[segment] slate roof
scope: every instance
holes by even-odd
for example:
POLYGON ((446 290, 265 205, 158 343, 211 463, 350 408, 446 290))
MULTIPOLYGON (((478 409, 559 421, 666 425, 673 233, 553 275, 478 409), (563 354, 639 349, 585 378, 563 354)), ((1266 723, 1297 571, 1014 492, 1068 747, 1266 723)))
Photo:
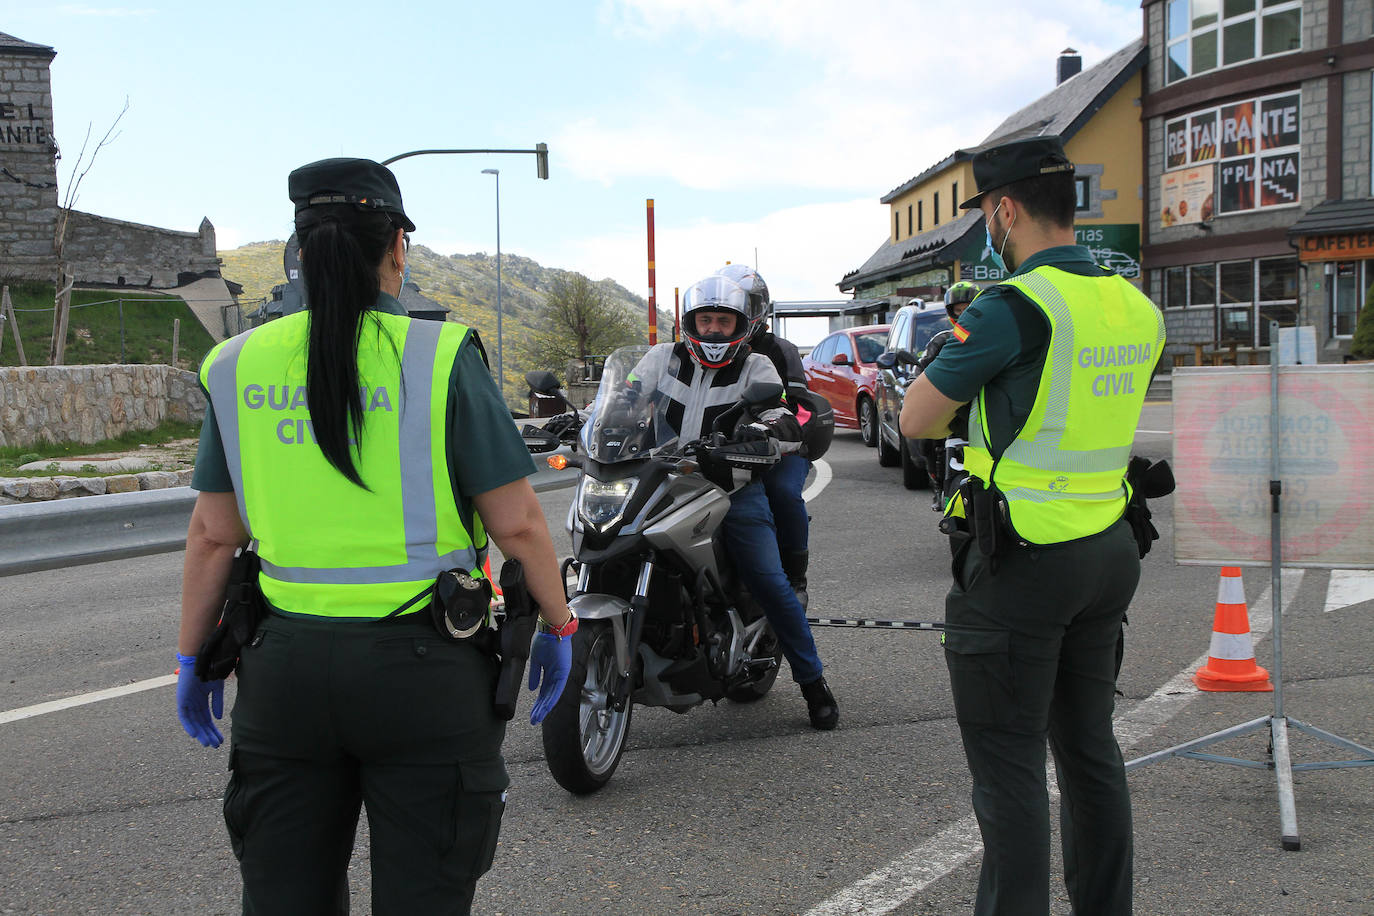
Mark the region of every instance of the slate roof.
POLYGON ((1333 235, 1374 229, 1374 198, 1325 201, 1312 208, 1288 229, 1288 234, 1293 236, 1314 235, 1333 235))
POLYGON ((14 36, 0 32, 0 53, 42 56, 50 58, 54 57, 56 53, 52 47, 24 41, 14 36))
MULTIPOLYGON (((1009 116, 976 147, 958 150, 886 194, 880 202, 888 203, 956 162, 968 159, 979 149, 1008 140, 1044 134, 1058 134, 1066 141, 1079 131, 1145 63, 1148 55, 1145 40, 1141 38, 1133 41, 1094 66, 1071 77, 1035 101, 1009 116)), ((858 269, 847 274, 837 285, 842 290, 853 289, 856 284, 923 267, 936 260, 922 257, 961 239, 980 215, 975 209, 953 221, 916 236, 893 243, 890 238, 858 269)))

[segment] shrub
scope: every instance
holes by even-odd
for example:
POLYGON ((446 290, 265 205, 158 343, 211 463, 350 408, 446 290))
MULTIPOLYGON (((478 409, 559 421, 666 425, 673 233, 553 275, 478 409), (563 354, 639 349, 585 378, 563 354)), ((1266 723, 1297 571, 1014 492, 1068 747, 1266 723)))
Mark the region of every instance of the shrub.
POLYGON ((1352 341, 1351 356, 1356 359, 1366 360, 1374 359, 1374 285, 1367 290, 1365 302, 1358 319, 1352 341))

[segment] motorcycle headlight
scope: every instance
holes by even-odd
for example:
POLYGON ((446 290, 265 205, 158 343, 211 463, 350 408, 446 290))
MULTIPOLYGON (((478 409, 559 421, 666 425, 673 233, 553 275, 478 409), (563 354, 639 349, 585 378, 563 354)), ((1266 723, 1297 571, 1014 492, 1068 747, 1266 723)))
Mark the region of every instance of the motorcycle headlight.
POLYGON ((584 476, 579 495, 578 512, 584 522, 599 531, 603 531, 620 520, 638 482, 637 478, 627 478, 611 481, 603 481, 584 476))

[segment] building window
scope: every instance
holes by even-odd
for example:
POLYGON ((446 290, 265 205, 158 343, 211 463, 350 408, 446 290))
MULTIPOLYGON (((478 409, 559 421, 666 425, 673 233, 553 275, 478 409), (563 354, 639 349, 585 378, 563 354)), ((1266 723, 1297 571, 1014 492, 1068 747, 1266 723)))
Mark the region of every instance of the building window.
POLYGON ((938 191, 933 193, 933 204, 932 208, 933 218, 933 226, 939 226, 939 196, 938 191))
POLYGON ((1086 176, 1075 177, 1076 209, 1079 212, 1091 210, 1091 179, 1086 176))
POLYGON ((957 218, 959 215, 959 206, 958 181, 952 183, 951 200, 951 218, 957 218))
POLYGON ((900 238, 900 215, 894 208, 893 219, 893 240, 895 241, 900 238))
POLYGON ((1217 317, 1217 338, 1220 343, 1234 343, 1248 347, 1264 347, 1270 345, 1269 323, 1276 320, 1281 328, 1296 326, 1298 317, 1298 261, 1291 257, 1221 263, 1216 277, 1219 306, 1217 317))
POLYGON ((1196 306, 1215 306, 1217 301, 1216 294, 1216 268, 1214 264, 1209 264, 1190 265, 1189 270, 1189 305, 1196 306))
POLYGON ((1187 306, 1187 282, 1186 267, 1171 267, 1164 270, 1164 299, 1166 308, 1181 308, 1187 306))
POLYGON ((1169 0, 1166 11, 1165 31, 1166 45, 1166 82, 1171 83, 1223 67, 1241 64, 1257 59, 1301 50, 1301 0, 1169 0))
POLYGON ((909 237, 912 233, 912 206, 908 204, 907 213, 907 231, 909 237))
MULTIPOLYGON (((1214 164, 1210 212, 1220 215, 1276 207, 1293 206, 1300 202, 1301 137, 1300 132, 1301 99, 1298 91, 1254 98, 1192 112, 1165 125, 1165 169, 1170 170, 1214 164)), ((1210 218, 1208 203, 1201 203, 1201 219, 1210 218)))
POLYGON ((918 201, 916 205, 917 209, 917 231, 919 232, 923 231, 923 201, 918 201))
POLYGON ((1353 335, 1356 323, 1361 307, 1361 301, 1365 287, 1362 276, 1365 272, 1367 262, 1342 262, 1334 265, 1334 274, 1330 276, 1331 300, 1331 335, 1339 337, 1349 337, 1353 335))

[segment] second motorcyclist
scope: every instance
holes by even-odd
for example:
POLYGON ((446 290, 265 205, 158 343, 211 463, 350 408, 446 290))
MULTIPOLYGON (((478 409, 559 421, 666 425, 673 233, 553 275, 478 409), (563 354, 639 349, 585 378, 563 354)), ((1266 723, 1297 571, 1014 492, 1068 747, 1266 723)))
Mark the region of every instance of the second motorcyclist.
MULTIPOLYGON (((748 342, 764 312, 751 303, 747 290, 729 278, 716 275, 690 286, 683 298, 683 342, 656 344, 636 367, 632 376, 640 397, 662 397, 668 402, 661 414, 682 441, 697 439, 710 431, 715 418, 738 402, 749 384, 766 381, 781 386, 781 378, 767 357, 750 352, 748 342)), ((754 478, 733 492, 722 530, 738 575, 764 610, 806 700, 812 728, 833 730, 839 719, 838 706, 824 678, 823 667, 803 609, 783 570, 773 517, 762 482, 754 478)), ((760 413, 758 422, 740 425, 733 433, 738 439, 772 435, 795 452, 801 440, 801 428, 781 399, 760 413)))
MULTIPOLYGON (((966 404, 956 414, 950 425, 950 435, 944 440, 917 440, 932 486, 932 508, 942 513, 966 475, 963 464, 963 448, 967 444, 968 409, 966 404)), ((915 364, 917 370, 923 372, 934 360, 944 345, 954 338, 953 327, 964 310, 982 290, 971 281, 958 281, 946 290, 944 298, 946 310, 951 326, 934 334, 915 364)))

